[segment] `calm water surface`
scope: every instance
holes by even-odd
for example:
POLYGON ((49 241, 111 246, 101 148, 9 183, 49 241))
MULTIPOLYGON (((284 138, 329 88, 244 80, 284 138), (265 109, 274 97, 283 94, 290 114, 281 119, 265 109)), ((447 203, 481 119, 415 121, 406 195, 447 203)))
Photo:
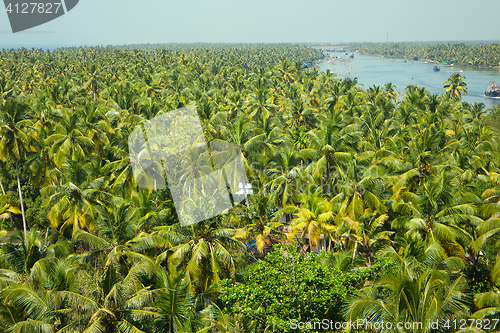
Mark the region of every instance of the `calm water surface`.
MULTIPOLYGON (((324 71, 329 70, 337 74, 341 77, 346 77, 357 78, 359 83, 363 85, 365 89, 377 84, 382 87, 389 82, 393 83, 396 87, 398 91, 403 92, 408 85, 415 84, 420 87, 424 87, 434 94, 440 94, 444 92, 443 86, 443 82, 447 80, 452 73, 463 70, 463 75, 467 84, 468 94, 462 96, 463 101, 471 103, 484 103, 488 109, 495 105, 500 105, 500 100, 486 99, 484 96, 484 92, 488 85, 489 81, 495 81, 500 84, 500 70, 473 70, 456 66, 452 67, 444 65, 440 65, 442 71, 436 72, 433 71, 433 64, 422 61, 405 60, 399 59, 397 60, 371 56, 363 56, 358 54, 354 54, 354 58, 347 61, 323 61, 319 64, 320 70, 324 71)), ((340 57, 349 58, 345 53, 330 53, 331 57, 335 56, 340 57)))

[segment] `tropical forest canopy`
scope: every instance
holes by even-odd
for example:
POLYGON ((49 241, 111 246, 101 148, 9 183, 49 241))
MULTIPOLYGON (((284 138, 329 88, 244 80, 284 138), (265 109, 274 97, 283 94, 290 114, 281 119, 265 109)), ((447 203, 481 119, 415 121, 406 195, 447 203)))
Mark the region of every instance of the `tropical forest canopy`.
MULTIPOLYGON (((50 51, 20 49, 0 51, 0 183, 1 187, 0 332, 238 332, 291 331, 290 321, 354 320, 424 323, 423 327, 405 331, 429 332, 428 322, 440 321, 440 331, 453 332, 464 328, 462 320, 476 318, 474 329, 491 331, 500 315, 500 163, 498 127, 499 110, 460 102, 468 87, 457 72, 444 84, 444 94, 435 96, 419 86, 398 87, 401 93, 391 84, 364 88, 354 79, 339 79, 329 72, 320 72, 309 64, 322 56, 319 50, 295 45, 201 45, 146 47, 84 47, 50 51), (240 147, 252 191, 247 200, 219 216, 187 227, 180 227, 169 189, 148 190, 136 185, 127 140, 134 128, 155 117, 186 105, 196 105, 207 142, 228 142, 240 147), (319 256, 311 250, 321 248, 319 256)), ((185 178, 194 171, 186 169, 185 178)))

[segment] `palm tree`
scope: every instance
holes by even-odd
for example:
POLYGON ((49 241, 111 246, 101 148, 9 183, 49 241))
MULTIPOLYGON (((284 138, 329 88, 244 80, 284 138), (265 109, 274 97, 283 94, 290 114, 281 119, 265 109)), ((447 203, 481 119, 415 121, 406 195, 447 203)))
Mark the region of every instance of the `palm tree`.
POLYGON ((290 148, 283 148, 273 156, 271 156, 268 163, 271 168, 266 168, 265 172, 265 176, 269 177, 265 185, 266 188, 272 193, 276 194, 279 198, 278 206, 283 207, 296 202, 297 196, 297 189, 307 185, 308 183, 312 184, 314 181, 311 176, 307 174, 300 164, 303 159, 296 151, 290 148))
POLYGON ((17 182, 25 237, 25 241, 27 244, 27 226, 24 207, 23 197, 21 187, 19 169, 19 161, 25 158, 27 153, 30 139, 25 131, 31 126, 30 113, 28 105, 14 98, 8 98, 5 103, 1 105, 0 114, 0 158, 4 161, 10 160, 15 162, 17 182))
POLYGON ((479 309, 471 315, 474 318, 494 319, 499 317, 500 311, 500 291, 497 290, 484 293, 477 294, 474 300, 475 306, 479 309))
POLYGON ((49 291, 39 291, 29 284, 24 284, 19 281, 12 280, 0 293, 3 301, 0 307, 0 312, 4 313, 0 322, 0 326, 4 331, 19 332, 56 332, 57 315, 54 310, 54 293, 49 291))
POLYGON ((447 81, 443 82, 444 85, 442 89, 446 89, 445 92, 449 98, 454 99, 460 100, 463 92, 466 96, 467 94, 467 85, 464 81, 465 77, 464 77, 458 73, 453 73, 447 81))
POLYGON ((97 235, 89 233, 81 229, 74 232, 74 242, 82 241, 88 243, 94 250, 87 252, 91 256, 95 256, 101 254, 105 254, 107 263, 120 262, 128 252, 138 249, 142 249, 141 238, 144 235, 138 234, 139 228, 139 210, 127 204, 116 200, 111 207, 103 206, 96 208, 99 212, 99 216, 95 224, 95 231, 97 235))
POLYGON ((293 130, 297 130, 302 129, 307 131, 309 129, 315 126, 318 122, 318 113, 314 109, 309 106, 304 97, 299 98, 291 101, 288 101, 285 105, 287 112, 285 119, 285 123, 293 130))
POLYGON ((248 318, 242 314, 234 315, 227 314, 216 306, 214 306, 215 318, 215 328, 220 332, 242 333, 249 332, 254 332, 257 325, 257 320, 248 318))
POLYGON ((196 295, 189 290, 189 282, 183 273, 173 271, 169 274, 163 267, 159 266, 155 275, 156 279, 156 289, 153 289, 151 293, 154 297, 148 297, 151 310, 159 314, 154 321, 154 332, 167 332, 171 333, 184 332, 196 332, 204 327, 206 331, 210 328, 206 324, 210 318, 210 313, 209 309, 198 310, 196 295))
POLYGON ((19 233, 13 235, 12 242, 20 241, 21 249, 13 244, 9 244, 2 255, 11 263, 10 267, 21 273, 6 269, 0 270, 0 284, 2 288, 1 295, 2 301, 0 305, 0 326, 4 331, 23 332, 56 332, 64 320, 64 315, 56 311, 57 305, 56 296, 60 290, 72 290, 76 284, 74 260, 70 257, 71 247, 64 241, 55 243, 47 247, 42 235, 34 228, 28 235, 29 244, 25 244, 23 235, 19 233))
POLYGON ((266 239, 271 235, 279 235, 280 233, 279 229, 283 224, 275 219, 278 214, 274 214, 276 207, 276 197, 273 195, 265 195, 262 193, 254 193, 250 198, 249 203, 249 207, 241 213, 233 215, 232 220, 236 225, 236 230, 235 237, 245 240, 255 239, 256 247, 262 253, 266 244, 266 239))
POLYGON ((463 258, 465 254, 465 249, 473 239, 467 231, 470 225, 475 226, 479 225, 484 221, 475 214, 477 210, 475 205, 480 200, 458 184, 452 181, 458 181, 450 176, 442 175, 422 184, 415 193, 407 192, 398 193, 395 197, 403 200, 394 202, 393 210, 400 215, 392 223, 393 228, 402 228, 411 232, 419 231, 423 235, 433 239, 439 239, 449 254, 463 258))
POLYGON ((9 204, 5 204, 1 209, 0 207, 0 219, 10 219, 12 218, 12 214, 21 214, 21 211, 16 207, 9 204))
POLYGON ((235 230, 218 227, 217 217, 186 227, 180 227, 179 223, 171 226, 157 227, 155 232, 151 235, 156 241, 157 245, 167 250, 157 256, 157 261, 160 263, 166 260, 172 265, 178 269, 185 269, 188 275, 189 281, 191 288, 198 286, 201 293, 207 291, 211 285, 218 282, 223 278, 233 278, 235 273, 235 265, 234 260, 230 251, 235 250, 241 250, 245 247, 241 242, 234 239, 235 230))
POLYGON ((397 99, 399 94, 396 90, 396 88, 394 84, 390 83, 386 83, 384 87, 386 96, 388 99, 393 101, 394 103, 397 99))
POLYGON ((102 77, 96 65, 97 64, 92 64, 88 70, 87 76, 87 80, 84 84, 83 88, 90 89, 94 101, 97 101, 99 87, 102 85, 102 77))
POLYGON ((76 290, 61 290, 55 296, 58 306, 57 311, 66 314, 65 326, 61 330, 74 331, 80 331, 88 333, 107 332, 143 332, 142 328, 146 322, 159 316, 157 312, 142 307, 143 296, 149 292, 149 288, 143 286, 140 282, 143 277, 153 277, 154 264, 145 260, 143 262, 135 263, 124 277, 117 273, 112 264, 101 275, 99 271, 80 271, 78 277, 79 282, 76 290))
POLYGON ((289 241, 299 234, 302 241, 303 247, 306 247, 306 239, 308 239, 311 246, 316 246, 322 234, 331 239, 338 235, 338 231, 335 225, 332 224, 334 217, 332 210, 332 205, 328 201, 313 194, 302 194, 300 200, 300 206, 290 205, 284 207, 282 211, 289 213, 293 213, 294 217, 290 223, 290 230, 288 234, 289 241))
POLYGON ((267 120, 270 116, 270 112, 272 111, 275 106, 273 102, 272 96, 268 96, 268 90, 263 87, 257 90, 255 94, 250 95, 249 99, 247 103, 247 113, 255 120, 259 122, 265 126, 267 120))
POLYGON ((395 232, 384 229, 384 224, 388 218, 388 214, 383 214, 377 217, 369 216, 364 216, 360 218, 360 221, 354 221, 348 216, 343 218, 344 226, 340 230, 345 232, 341 236, 352 240, 355 244, 352 255, 353 262, 354 264, 358 249, 357 245, 360 245, 365 255, 366 264, 369 268, 373 263, 376 250, 382 246, 392 244, 392 240, 391 237, 395 232))
POLYGON ((324 189, 326 194, 331 191, 331 176, 332 172, 337 170, 353 157, 350 152, 350 145, 353 145, 359 138, 359 132, 352 128, 347 128, 343 131, 340 130, 340 126, 329 122, 323 122, 318 129, 307 132, 310 143, 310 147, 298 151, 304 158, 317 159, 314 168, 314 175, 316 179, 321 179, 321 184, 325 184, 322 180, 323 175, 326 174, 326 183, 324 189))
POLYGON ((79 161, 86 156, 95 145, 92 139, 82 133, 82 128, 79 123, 81 115, 75 112, 67 110, 63 115, 63 118, 60 126, 57 126, 55 132, 45 139, 45 143, 51 145, 50 153, 53 157, 55 165, 60 168, 67 159, 71 159, 73 161, 79 161))
POLYGON ((5 245, 3 249, 3 254, 5 262, 5 266, 17 272, 22 273, 29 274, 37 262, 45 256, 46 248, 46 243, 42 234, 38 230, 34 228, 27 234, 27 238, 28 242, 25 242, 26 236, 17 230, 10 237, 10 243, 5 245))
POLYGON ((93 229, 93 223, 96 219, 98 214, 97 208, 102 206, 111 201, 112 195, 106 192, 105 188, 106 182, 105 176, 98 178, 89 180, 87 172, 85 168, 88 164, 81 166, 78 162, 74 161, 69 164, 63 164, 62 174, 66 176, 66 183, 59 185, 49 185, 42 190, 42 193, 48 197, 47 202, 50 208, 48 217, 53 227, 55 228, 60 226, 62 232, 68 227, 72 227, 73 233, 82 228, 93 229))
POLYGON ((446 257, 443 250, 437 242, 424 243, 417 238, 411 238, 404 242, 400 253, 391 247, 384 250, 379 256, 387 256, 395 262, 395 266, 379 276, 369 286, 365 287, 355 294, 348 302, 345 309, 346 316, 353 321, 359 318, 365 319, 369 322, 383 321, 392 323, 392 328, 384 328, 379 331, 384 332, 430 332, 432 327, 428 324, 437 320, 458 319, 466 318, 470 300, 467 294, 467 285, 465 277, 459 273, 453 273, 464 264, 459 258, 446 257), (404 329, 396 326, 398 322, 420 323, 409 328, 404 329))

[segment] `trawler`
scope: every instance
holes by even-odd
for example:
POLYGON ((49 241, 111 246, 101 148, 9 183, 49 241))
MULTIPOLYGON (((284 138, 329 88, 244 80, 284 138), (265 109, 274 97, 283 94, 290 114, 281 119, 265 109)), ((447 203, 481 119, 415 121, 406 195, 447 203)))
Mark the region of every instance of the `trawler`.
POLYGON ((488 86, 485 92, 485 97, 488 98, 496 99, 500 99, 500 85, 496 84, 496 82, 494 81, 490 81, 488 86))

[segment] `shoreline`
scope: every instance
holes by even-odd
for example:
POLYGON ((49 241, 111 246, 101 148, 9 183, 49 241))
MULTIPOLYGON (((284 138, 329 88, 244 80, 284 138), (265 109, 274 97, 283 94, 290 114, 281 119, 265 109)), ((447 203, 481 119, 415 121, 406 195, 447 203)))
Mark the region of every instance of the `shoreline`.
POLYGON ((358 50, 359 54, 375 56, 382 56, 394 59, 400 59, 405 58, 409 60, 419 57, 421 61, 425 61, 447 65, 443 62, 464 68, 469 68, 475 70, 500 70, 500 44, 495 42, 478 45, 470 45, 462 43, 446 43, 446 42, 435 44, 406 42, 408 43, 352 43, 348 44, 349 50, 358 50))
MULTIPOLYGON (((362 52, 361 53, 358 49, 358 54, 366 56, 372 56, 390 59, 395 60, 403 60, 412 61, 425 62, 442 65, 449 65, 449 64, 441 62, 431 59, 423 59, 415 60, 403 57, 386 57, 385 55, 377 54, 369 54, 362 52)), ((451 62, 455 65, 474 70, 499 70, 500 72, 500 65, 496 66, 472 66, 458 62, 451 62)), ((352 50, 348 52, 356 52, 352 50)))

